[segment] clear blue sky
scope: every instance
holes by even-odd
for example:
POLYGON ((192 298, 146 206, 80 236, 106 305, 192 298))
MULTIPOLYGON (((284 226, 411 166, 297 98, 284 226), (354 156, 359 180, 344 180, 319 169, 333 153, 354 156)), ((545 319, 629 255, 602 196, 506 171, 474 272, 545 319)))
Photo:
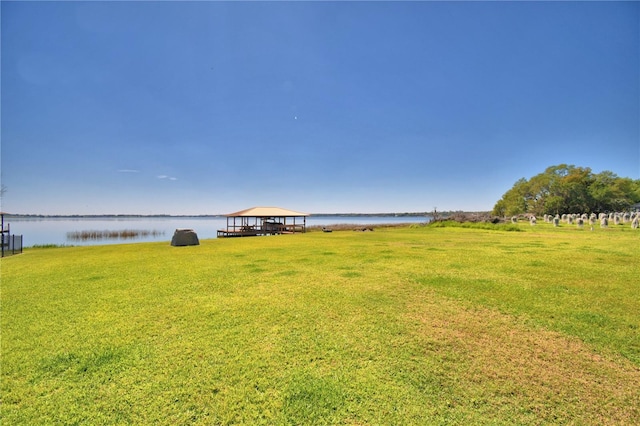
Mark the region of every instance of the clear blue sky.
POLYGON ((521 177, 530 178, 549 166, 565 163, 640 179, 640 3, 634 2, 307 2, 1 2, 2 183, 7 189, 1 209, 14 213, 67 214, 133 213, 138 214, 219 214, 259 205, 278 206, 306 212, 392 212, 446 210, 488 210, 521 177))

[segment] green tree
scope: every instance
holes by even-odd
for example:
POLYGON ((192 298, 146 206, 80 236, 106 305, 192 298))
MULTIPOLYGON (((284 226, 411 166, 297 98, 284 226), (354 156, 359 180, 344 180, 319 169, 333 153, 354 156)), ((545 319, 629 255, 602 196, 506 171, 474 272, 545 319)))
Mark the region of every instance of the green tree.
POLYGON ((627 209, 629 206, 640 201, 640 180, 633 180, 629 178, 622 178, 609 171, 606 171, 594 176, 593 182, 589 189, 595 205, 598 211, 618 211, 627 209))
MULTIPOLYGON (((522 178, 514 184, 513 188, 503 195, 500 207, 503 216, 510 216, 527 212, 527 203, 528 183, 525 178, 522 178)), ((494 214, 498 215, 494 206, 494 214)))
POLYGON ((543 172, 533 177, 529 180, 522 178, 517 181, 511 189, 507 191, 494 207, 493 214, 504 216, 526 213, 532 213, 536 215, 551 214, 604 212, 625 210, 635 203, 640 202, 640 180, 635 180, 628 178, 621 178, 609 171, 593 174, 591 169, 572 165, 561 164, 549 167, 543 172))

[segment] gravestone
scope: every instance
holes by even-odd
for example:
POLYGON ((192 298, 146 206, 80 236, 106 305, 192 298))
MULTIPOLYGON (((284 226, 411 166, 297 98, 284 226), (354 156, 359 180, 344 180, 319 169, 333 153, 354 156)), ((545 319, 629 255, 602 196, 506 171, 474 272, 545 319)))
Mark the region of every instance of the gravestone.
POLYGON ((172 238, 171 243, 172 246, 182 246, 199 245, 199 241, 198 237, 196 233, 193 229, 176 229, 172 238))

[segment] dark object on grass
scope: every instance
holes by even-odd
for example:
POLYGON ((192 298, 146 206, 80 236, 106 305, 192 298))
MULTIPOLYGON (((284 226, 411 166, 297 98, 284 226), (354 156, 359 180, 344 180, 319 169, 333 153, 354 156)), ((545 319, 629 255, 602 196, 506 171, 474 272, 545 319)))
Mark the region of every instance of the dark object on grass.
POLYGON ((332 230, 328 228, 324 227, 322 229, 323 232, 327 232, 328 233, 332 232, 332 230))
POLYGON ((193 229, 176 229, 172 238, 171 243, 172 246, 184 246, 199 245, 199 241, 198 237, 196 233, 193 229))

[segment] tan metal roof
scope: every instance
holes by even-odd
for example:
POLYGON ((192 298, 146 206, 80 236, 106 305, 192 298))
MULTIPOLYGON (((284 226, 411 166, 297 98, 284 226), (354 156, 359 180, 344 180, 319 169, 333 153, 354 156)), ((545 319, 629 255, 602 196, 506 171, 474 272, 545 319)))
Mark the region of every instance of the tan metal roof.
POLYGON ((224 216, 231 217, 289 217, 310 216, 310 213, 304 213, 285 209, 277 207, 255 207, 233 213, 227 214, 224 216))

